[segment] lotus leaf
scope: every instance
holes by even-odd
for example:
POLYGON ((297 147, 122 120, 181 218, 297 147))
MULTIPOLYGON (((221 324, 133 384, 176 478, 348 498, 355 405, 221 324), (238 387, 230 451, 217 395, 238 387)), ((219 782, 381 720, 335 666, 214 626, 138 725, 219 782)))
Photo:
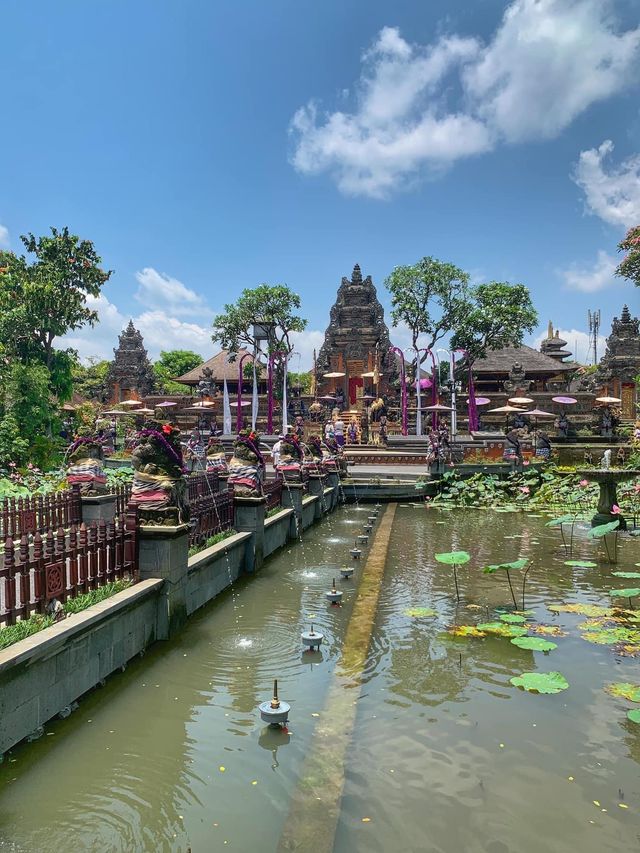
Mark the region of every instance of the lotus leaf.
POLYGON ((537 637, 530 637, 525 636, 513 638, 510 642, 520 648, 527 650, 540 651, 546 652, 557 648, 557 644, 537 637))
POLYGON ((515 686, 530 692, 545 694, 552 694, 560 692, 568 688, 569 684, 563 675, 558 672, 555 671, 547 673, 531 672, 523 673, 519 676, 514 676, 509 681, 515 686))
POLYGON ((611 522, 593 527, 588 533, 589 538, 601 538, 619 528, 619 519, 611 522))
POLYGON ((500 620, 506 623, 514 624, 525 623, 525 617, 518 615, 510 613, 504 613, 499 616, 500 620))
POLYGON ((448 629, 449 633, 457 637, 475 637, 479 638, 487 636, 486 634, 475 626, 465 625, 460 626, 454 626, 448 629))
POLYGON ((624 588, 626 589, 615 590, 611 590, 609 594, 613 597, 623 597, 630 598, 635 596, 640 595, 640 588, 624 588))
POLYGON ((597 628, 586 632, 582 634, 583 639, 589 642, 602 645, 613 645, 618 643, 635 645, 640 643, 640 631, 630 629, 622 627, 611 627, 607 628, 597 628))
POLYGON ((564 560, 564 565, 572 567, 585 568, 596 568, 598 564, 592 561, 580 560, 564 560))
POLYGON ((633 702, 640 702, 640 686, 629 683, 612 683, 604 689, 613 696, 626 699, 633 702))
POLYGON ((570 523, 574 521, 574 515, 566 514, 558 518, 553 519, 545 524, 545 526, 552 527, 556 526, 560 526, 566 523, 570 523))
POLYGON ((566 636, 567 632, 563 631, 560 627, 547 625, 528 625, 527 627, 529 632, 537 635, 546 636, 566 636))
POLYGON ((613 615, 614 612, 613 608, 593 604, 579 603, 574 604, 554 604, 548 605, 548 609, 554 612, 559 612, 574 613, 591 617, 613 615))
POLYGON ((506 637, 511 638, 525 635, 527 632, 525 628, 515 625, 509 625, 502 622, 490 622, 488 623, 481 623, 477 626, 479 630, 496 636, 506 637))
POLYGON ((419 618, 424 617, 432 617, 437 615, 437 613, 434 609, 426 607, 416 607, 414 608, 410 608, 404 611, 406 616, 419 618))
POLYGON ((471 559, 470 554, 465 551, 457 551, 455 552, 451 552, 435 554, 435 558, 438 562, 450 565, 456 564, 457 565, 461 565, 466 563, 471 559))
POLYGON ((640 578, 640 572, 613 572, 612 574, 617 577, 632 579, 640 578))
POLYGON ((627 717, 630 721, 635 723, 640 724, 640 709, 634 709, 627 712, 627 717))
POLYGON ((506 570, 513 569, 515 570, 524 568, 527 564, 529 562, 527 558, 522 558, 515 561, 489 565, 483 568, 483 573, 492 574, 500 570, 506 570))

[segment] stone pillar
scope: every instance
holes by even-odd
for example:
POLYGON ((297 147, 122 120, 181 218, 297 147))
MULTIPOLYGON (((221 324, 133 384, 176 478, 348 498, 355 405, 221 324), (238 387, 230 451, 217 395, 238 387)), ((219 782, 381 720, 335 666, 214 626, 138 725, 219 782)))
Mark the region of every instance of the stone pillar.
POLYGON ((289 484, 285 482, 283 486, 281 502, 283 508, 294 508, 294 513, 291 517, 290 538, 294 539, 298 539, 298 532, 302 524, 302 502, 304 495, 304 486, 300 483, 295 483, 289 484))
POLYGON ((332 497, 331 508, 334 509, 338 506, 340 495, 340 479, 337 472, 328 472, 326 476, 328 487, 333 488, 332 497))
POLYGON ((114 520, 116 513, 116 494, 105 494, 107 495, 85 496, 81 496, 82 517, 82 521, 86 524, 103 520, 107 523, 114 520))
POLYGON ((157 633, 158 639, 166 639, 185 624, 187 618, 186 593, 188 566, 189 525, 182 524, 175 526, 139 526, 139 576, 141 580, 152 578, 162 578, 165 582, 161 595, 158 617, 157 633))
POLYGON ((228 473, 218 473, 218 492, 228 492, 228 473))
POLYGON ((309 474, 308 489, 309 495, 318 497, 315 507, 315 516, 316 520, 322 517, 322 516, 327 510, 324 494, 324 485, 325 487, 324 474, 309 474))
POLYGON ((251 537, 246 541, 245 550, 245 559, 244 564, 246 572, 253 573, 261 568, 264 560, 264 528, 266 497, 249 497, 235 496, 234 501, 234 528, 239 532, 251 532, 251 537))

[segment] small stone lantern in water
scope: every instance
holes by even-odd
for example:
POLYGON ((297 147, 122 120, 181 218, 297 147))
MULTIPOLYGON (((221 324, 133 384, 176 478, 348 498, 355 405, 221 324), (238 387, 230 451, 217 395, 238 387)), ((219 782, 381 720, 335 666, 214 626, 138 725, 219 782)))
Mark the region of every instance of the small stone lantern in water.
POLYGON ((326 592, 325 594, 327 598, 333 605, 337 605, 341 603, 343 592, 337 589, 336 586, 335 577, 332 582, 332 589, 326 592))
POLYGON ((360 548, 358 546, 356 541, 354 548, 350 549, 350 553, 352 558, 355 560, 360 559, 362 552, 360 548))
POLYGON ((313 651, 319 648, 324 639, 323 634, 319 632, 315 632, 312 624, 309 631, 302 632, 301 639, 303 644, 309 651, 313 651))
POLYGON ((290 704, 278 698, 278 690, 277 679, 274 679, 274 683, 273 698, 269 701, 264 702, 259 705, 259 709, 262 720, 270 725, 275 727, 286 726, 290 709, 290 704))
POLYGON ((357 536, 357 540, 358 544, 360 544, 364 545, 368 544, 369 538, 368 534, 364 533, 357 536))
POLYGON ((355 569, 349 566, 345 566, 340 569, 340 574, 343 579, 349 579, 353 576, 355 569))

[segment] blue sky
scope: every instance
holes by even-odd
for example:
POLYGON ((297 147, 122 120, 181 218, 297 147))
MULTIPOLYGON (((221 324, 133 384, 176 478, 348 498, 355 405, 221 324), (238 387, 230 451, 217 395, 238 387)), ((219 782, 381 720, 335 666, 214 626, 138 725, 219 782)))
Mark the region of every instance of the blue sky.
MULTIPOLYGON (((19 234, 64 225, 94 241, 107 266, 116 270, 99 303, 100 326, 69 337, 82 356, 109 356, 121 326, 133 315, 154 357, 161 348, 184 347, 212 354, 208 331, 213 313, 250 285, 285 282, 301 294, 310 332, 299 341, 300 365, 308 366, 312 346, 320 344, 340 279, 357 263, 372 277, 386 306, 383 280, 393 267, 429 255, 458 264, 478 280, 520 281, 530 286, 543 329, 553 319, 584 359, 586 308, 602 308, 604 331, 625 301, 638 311, 634 287, 613 278, 617 244, 627 227, 640 221, 640 2, 636 0, 452 0, 250 1, 189 0, 3 1, 0 77, 3 81, 3 132, 0 138, 0 244, 19 250, 19 234)), ((391 336, 404 343, 403 329, 391 336)))

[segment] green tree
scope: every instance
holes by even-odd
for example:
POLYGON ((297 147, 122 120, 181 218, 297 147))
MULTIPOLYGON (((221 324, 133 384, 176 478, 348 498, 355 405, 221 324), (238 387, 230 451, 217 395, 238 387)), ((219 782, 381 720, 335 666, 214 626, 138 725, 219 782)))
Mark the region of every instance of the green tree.
POLYGON ((40 359, 50 371, 53 365, 55 339, 86 324, 94 325, 98 318, 97 312, 86 303, 89 297, 97 298, 112 272, 101 269, 101 259, 97 254, 91 241, 80 239, 65 227, 60 231, 51 227, 51 235, 37 238, 31 233, 20 238, 33 260, 7 252, 0 252, 0 339, 9 352, 24 360, 40 359))
POLYGON ((92 400, 104 402, 107 396, 106 385, 106 380, 110 362, 106 360, 99 360, 94 358, 90 358, 85 366, 76 359, 72 369, 72 373, 73 387, 76 393, 86 400, 92 400))
MULTIPOLYGON (((391 295, 392 321, 394 326, 404 323, 411 332, 413 348, 420 342, 426 349, 433 349, 439 340, 456 328, 463 313, 468 293, 469 275, 455 265, 429 257, 425 257, 413 265, 396 267, 384 282, 391 295)), ((421 355, 420 362, 424 361, 427 355, 421 355)))
POLYGON ((521 346, 525 333, 530 333, 536 328, 538 316, 532 302, 528 288, 521 284, 511 284, 507 282, 491 282, 476 286, 470 290, 468 301, 462 313, 458 318, 451 342, 452 348, 462 348, 468 351, 471 363, 485 356, 488 351, 510 346, 521 346))
POLYGON ((52 426, 56 424, 56 408, 51 397, 49 385, 49 372, 43 364, 24 364, 15 360, 5 375, 0 402, 1 429, 6 428, 9 434, 4 452, 8 452, 9 446, 13 444, 14 459, 10 460, 22 464, 29 459, 42 468, 50 459, 56 448, 56 442, 51 436, 52 426), (13 423, 19 427, 18 442, 13 435, 13 423))
POLYGON ((202 357, 193 351, 183 350, 174 350, 170 351, 161 351, 160 357, 153 365, 153 370, 156 377, 158 388, 165 394, 184 394, 187 389, 185 385, 171 381, 175 378, 179 377, 203 363, 202 357))
POLYGON ((271 326, 271 335, 267 346, 271 352, 283 351, 288 354, 292 352, 294 345, 291 339, 291 332, 303 332, 308 322, 296 313, 301 307, 301 298, 286 285, 274 285, 262 284, 257 287, 243 290, 236 303, 224 305, 224 312, 214 317, 212 340, 220 344, 222 348, 233 353, 244 347, 253 351, 257 344, 253 332, 254 324, 261 323, 271 326))
POLYGON ((288 383, 291 388, 299 387, 302 394, 308 394, 311 392, 312 382, 312 376, 311 372, 288 372, 288 383))
POLYGON ((625 237, 618 245, 618 250, 629 252, 616 269, 616 275, 627 279, 631 281, 638 287, 640 287, 640 225, 629 229, 625 237))

